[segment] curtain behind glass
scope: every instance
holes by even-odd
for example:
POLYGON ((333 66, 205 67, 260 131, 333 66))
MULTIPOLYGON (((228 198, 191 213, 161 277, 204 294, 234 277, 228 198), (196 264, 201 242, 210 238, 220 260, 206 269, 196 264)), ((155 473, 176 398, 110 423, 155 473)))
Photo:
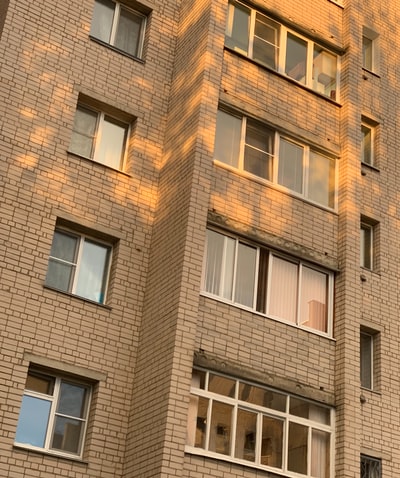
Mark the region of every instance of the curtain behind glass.
POLYGON ((94 37, 99 39, 107 43, 110 43, 110 39, 112 27, 113 19, 114 15, 115 3, 109 0, 96 0, 94 7, 93 16, 90 34, 94 37))
POLYGON ((302 278, 300 296, 300 323, 302 324, 320 331, 327 332, 327 288, 328 278, 326 274, 304 266, 302 268, 302 278))
POLYGON ((139 56, 139 44, 141 36, 141 26, 143 21, 143 17, 131 11, 125 9, 121 6, 120 12, 116 36, 115 39, 115 46, 120 49, 134 56, 139 56))
POLYGON ((272 315, 294 323, 296 323, 297 309, 298 268, 298 265, 277 257, 273 256, 272 261, 272 266, 269 293, 269 306, 268 313, 272 315))

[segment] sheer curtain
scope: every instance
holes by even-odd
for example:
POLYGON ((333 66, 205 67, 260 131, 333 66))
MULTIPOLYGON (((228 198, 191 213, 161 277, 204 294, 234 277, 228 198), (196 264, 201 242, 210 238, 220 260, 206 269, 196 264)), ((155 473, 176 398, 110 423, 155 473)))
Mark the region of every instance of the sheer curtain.
POLYGON ((326 305, 327 299, 327 275, 319 271, 303 266, 302 266, 300 298, 300 323, 307 326, 323 332, 327 332, 327 309, 326 305))
POLYGON ((269 304, 268 313, 272 315, 294 323, 296 323, 297 309, 298 270, 298 265, 275 256, 272 256, 271 262, 272 266, 269 291, 269 304))

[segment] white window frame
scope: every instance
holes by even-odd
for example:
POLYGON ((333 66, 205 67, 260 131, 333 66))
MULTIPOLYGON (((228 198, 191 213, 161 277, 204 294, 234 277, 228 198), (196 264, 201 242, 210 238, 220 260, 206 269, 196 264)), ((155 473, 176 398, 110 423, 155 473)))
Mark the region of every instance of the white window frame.
MULTIPOLYGON (((246 133, 247 117, 238 115, 224 108, 217 110, 236 118, 241 121, 241 133, 240 144, 238 154, 238 167, 233 166, 215 158, 213 159, 217 164, 227 168, 238 170, 252 178, 273 185, 278 188, 319 206, 331 210, 336 210, 337 206, 337 193, 338 171, 337 163, 336 159, 329 155, 313 149, 308 145, 286 135, 281 134, 275 129, 273 154, 268 154, 272 161, 272 179, 269 180, 254 174, 244 169, 244 157, 246 141, 246 133), (323 204, 309 197, 309 192, 310 154, 314 153, 329 160, 333 162, 334 171, 333 184, 333 205, 323 204), (281 139, 303 148, 302 193, 284 186, 278 182, 279 162, 280 157, 279 150, 281 139)), ((331 182, 331 177, 327 178, 329 188, 331 182)), ((218 130, 214 141, 218 142, 218 130)), ((272 128, 265 125, 266 129, 272 130, 272 128)))
MULTIPOLYGON (((112 246, 108 243, 84 234, 78 233, 69 229, 60 227, 56 227, 55 232, 76 238, 79 241, 76 247, 77 253, 74 262, 66 261, 54 256, 49 255, 49 263, 52 261, 70 266, 73 270, 72 282, 70 285, 68 290, 62 290, 60 291, 77 296, 86 300, 90 300, 99 304, 106 304, 109 279, 112 257, 112 246), (83 248, 85 241, 90 242, 105 248, 107 252, 104 275, 102 279, 102 288, 104 291, 103 297, 98 301, 79 295, 76 292, 79 277, 83 254, 83 248)), ((46 287, 55 288, 51 283, 47 282, 47 276, 46 279, 46 287)))
POLYGON ((28 374, 45 376, 54 380, 54 387, 52 395, 39 392, 27 389, 24 390, 24 396, 35 398, 51 403, 47 424, 44 446, 40 447, 21 442, 15 441, 15 445, 28 449, 44 451, 48 453, 67 457, 78 458, 82 458, 84 445, 88 423, 90 406, 92 395, 92 386, 86 381, 68 377, 44 370, 33 368, 28 371, 28 374), (78 386, 86 389, 87 393, 86 400, 84 405, 85 409, 83 418, 75 417, 70 417, 74 420, 79 421, 83 424, 80 439, 78 446, 78 453, 67 452, 59 449, 51 447, 56 417, 61 416, 69 417, 64 415, 57 412, 58 403, 61 396, 61 385, 63 382, 78 386))
POLYGON ((257 14, 262 16, 279 26, 279 36, 276 48, 278 51, 276 68, 273 69, 283 75, 293 79, 294 81, 298 81, 285 73, 286 63, 287 37, 289 33, 303 41, 307 44, 306 77, 304 82, 298 82, 308 88, 336 101, 339 101, 339 56, 321 45, 291 29, 271 18, 241 2, 234 0, 230 0, 228 6, 228 13, 226 29, 226 37, 229 37, 232 30, 232 22, 235 5, 239 5, 248 10, 250 23, 249 28, 249 44, 247 52, 243 50, 233 47, 232 49, 270 68, 271 67, 258 60, 253 58, 253 48, 255 32, 255 19, 257 14), (319 47, 336 58, 336 65, 335 88, 328 95, 318 89, 313 80, 313 65, 314 45, 319 47))
POLYGON ((324 432, 330 435, 329 446, 330 461, 329 470, 329 478, 334 478, 334 409, 326 405, 270 388, 215 372, 195 367, 194 374, 199 373, 205 374, 204 387, 197 384, 192 379, 191 395, 194 399, 190 404, 188 426, 188 442, 193 431, 190 427, 189 420, 194 418, 195 412, 194 407, 198 407, 195 400, 201 397, 208 400, 208 408, 205 433, 205 448, 197 447, 187 442, 185 451, 192 454, 206 456, 272 472, 272 473, 291 477, 311 477, 312 448, 311 443, 312 430, 324 432), (264 416, 282 421, 283 425, 282 464, 281 468, 261 464, 261 450, 260 442, 262 430, 261 421, 264 416), (214 402, 225 404, 232 407, 232 418, 230 434, 230 448, 228 453, 224 454, 209 450, 209 444, 211 420, 211 410, 214 402), (256 438, 255 457, 254 461, 235 457, 235 445, 238 410, 242 410, 251 412, 257 415, 256 438), (288 470, 288 456, 289 424, 298 424, 307 428, 308 432, 307 449, 307 474, 302 474, 288 470), (239 400, 239 384, 251 386, 281 395, 286 401, 285 410, 281 411, 252 403, 248 401, 239 400), (329 424, 298 416, 290 413, 290 399, 299 399, 304 402, 316 405, 320 408, 328 410, 329 424), (227 379, 235 383, 233 396, 228 396, 207 390, 210 374, 227 379))
POLYGON ((270 318, 293 326, 311 331, 314 333, 326 336, 331 337, 333 332, 334 273, 326 269, 290 256, 275 252, 267 248, 263 248, 215 229, 209 228, 206 230, 219 234, 224 237, 223 256, 226 257, 227 243, 227 239, 235 240, 235 251, 234 262, 232 266, 233 274, 231 293, 230 297, 224 297, 224 274, 227 267, 221 267, 222 277, 220 283, 219 291, 215 293, 208 291, 206 282, 208 235, 207 237, 203 265, 201 289, 203 295, 270 318), (293 264, 297 266, 296 311, 296 322, 288 321, 283 318, 270 313, 270 302, 272 265, 275 257, 293 264), (300 310, 302 286, 303 268, 307 268, 325 274, 327 279, 326 292, 326 331, 320 330, 301 322, 301 315, 300 310), (235 286, 237 267, 237 254, 239 243, 256 249, 256 258, 254 282, 253 305, 247 306, 237 301, 235 295, 235 286), (262 284, 267 290, 259 288, 260 257, 261 249, 267 256, 267 261, 268 267, 267 272, 266 283, 262 284), (265 310, 259 310, 257 297, 265 297, 265 303, 260 304, 260 308, 265 310))
MULTIPOLYGON (((76 111, 81 110, 85 110, 97 115, 97 117, 94 134, 92 140, 91 154, 88 156, 84 155, 83 152, 73 150, 70 145, 69 152, 75 155, 83 157, 92 160, 92 161, 110 168, 120 171, 124 170, 127 157, 128 143, 130 135, 130 125, 127 123, 103 111, 90 107, 83 103, 78 103, 76 111), (120 128, 125 130, 124 139, 122 146, 122 153, 118 168, 105 162, 99 160, 100 148, 103 132, 105 122, 109 122, 111 124, 117 124, 120 128)), ((71 138, 73 138, 74 134, 82 135, 82 132, 75 129, 75 120, 71 138)))
MULTIPOLYGON (((146 28, 147 20, 147 16, 139 11, 129 7, 121 3, 114 0, 111 0, 115 5, 114 13, 111 28, 110 37, 109 41, 104 43, 111 46, 117 50, 131 57, 141 59, 143 54, 143 48, 146 28), (115 40, 117 33, 121 8, 129 11, 137 16, 142 18, 138 42, 137 53, 138 54, 134 55, 129 52, 119 48, 120 47, 115 46, 115 40)), ((99 39, 95 36, 91 37, 102 42, 104 40, 99 39)))

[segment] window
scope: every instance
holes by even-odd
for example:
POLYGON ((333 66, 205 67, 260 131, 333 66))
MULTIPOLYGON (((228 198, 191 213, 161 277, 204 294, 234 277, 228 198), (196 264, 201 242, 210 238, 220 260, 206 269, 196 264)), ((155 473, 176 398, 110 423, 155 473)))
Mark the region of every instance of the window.
POLYGON ((379 233, 378 222, 372 219, 362 216, 361 215, 360 228, 360 263, 361 267, 371 270, 378 270, 378 237, 379 233))
POLYGON ((375 32, 367 27, 363 27, 362 46, 362 64, 363 68, 372 72, 377 72, 378 68, 379 59, 378 40, 379 35, 375 32))
POLYGON ((379 459, 364 455, 361 455, 361 461, 360 478, 381 478, 381 460, 379 459))
POLYGON ((362 326, 360 333, 360 375, 361 387, 370 390, 377 390, 379 387, 378 383, 379 371, 379 349, 380 345, 379 340, 380 336, 379 332, 362 326))
POLYGON ((91 390, 90 386, 71 379, 56 376, 31 368, 28 373, 15 439, 16 444, 26 447, 75 456, 81 456, 86 428, 91 390))
POLYGON ((365 123, 362 123, 361 126, 362 141, 361 148, 361 159, 362 163, 372 166, 374 163, 374 132, 373 127, 365 123))
POLYGON ((90 34, 91 36, 120 50, 134 57, 141 58, 142 54, 143 45, 146 22, 146 16, 140 12, 131 9, 118 2, 111 0, 95 0, 93 16, 90 34))
POLYGON ((83 235, 76 234, 67 230, 60 229, 56 229, 54 236, 50 254, 46 281, 46 285, 55 289, 66 292, 100 303, 104 303, 105 299, 111 252, 111 246, 97 241, 83 235))
POLYGON ((221 109, 217 113, 216 135, 214 155, 215 159, 232 167, 241 170, 290 190, 304 198, 329 208, 334 208, 336 199, 335 189, 336 175, 335 160, 291 138, 282 135, 263 124, 250 118, 238 116, 221 109))
POLYGON ((332 331, 333 283, 333 274, 323 269, 309 264, 291 257, 287 257, 208 228, 202 290, 206 293, 224 300, 233 304, 239 305, 298 326, 314 330, 331 335, 332 331))
POLYGON ((83 105, 78 104, 75 117, 69 152, 79 155, 118 170, 123 169, 126 152, 126 145, 130 126, 102 112, 90 108, 83 105))
POLYGON ((226 46, 264 65, 277 71, 326 96, 335 100, 337 99, 338 69, 338 62, 337 55, 308 39, 288 29, 279 23, 239 2, 230 2, 228 12, 226 31, 226 46))
POLYGON ((333 476, 332 468, 333 436, 333 410, 329 407, 275 390, 208 371, 195 369, 193 372, 187 431, 187 451, 210 456, 279 473, 296 473, 309 477, 329 478, 333 476))

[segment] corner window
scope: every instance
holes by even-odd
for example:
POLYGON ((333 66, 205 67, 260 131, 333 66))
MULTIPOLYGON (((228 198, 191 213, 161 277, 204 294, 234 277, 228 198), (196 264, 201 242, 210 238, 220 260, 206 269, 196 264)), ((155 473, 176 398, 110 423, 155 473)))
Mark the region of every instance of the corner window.
POLYGON ((331 335, 332 331, 333 291, 333 274, 323 269, 293 258, 284 256, 208 228, 202 288, 203 292, 236 305, 240 305, 268 316, 277 319, 305 328, 331 335))
POLYGON ((336 200, 336 163, 334 159, 311 148, 307 145, 282 135, 271 128, 250 118, 235 115, 220 109, 217 115, 217 122, 214 155, 215 159, 230 166, 283 187, 303 197, 320 205, 334 209, 336 200))
POLYGON ((124 166, 124 162, 126 154, 126 148, 129 129, 129 125, 100 111, 95 110, 80 104, 78 104, 75 117, 69 152, 92 160, 118 170, 122 170, 124 166))
POLYGON ((226 46, 250 58, 291 78, 321 94, 335 100, 337 99, 338 69, 338 56, 312 41, 292 31, 270 18, 254 10, 239 2, 229 2, 225 42, 226 46))
POLYGON ((332 478, 333 426, 333 410, 329 407, 279 391, 208 371, 194 369, 193 374, 188 419, 186 451, 226 460, 276 473, 293 473, 311 477, 332 478))
POLYGON ((47 274, 45 284, 50 287, 62 291, 66 292, 100 303, 105 303, 108 276, 111 254, 111 246, 97 241, 88 237, 65 230, 61 229, 56 229, 54 235, 50 254, 47 274))
POLYGON ((362 216, 360 224, 360 263, 361 267, 371 270, 376 270, 378 265, 378 223, 372 219, 362 216))
POLYGON ((362 44, 362 64, 363 68, 374 73, 378 73, 379 55, 378 42, 379 34, 366 27, 363 27, 362 44))
POLYGON ((139 12, 131 9, 120 3, 109 0, 95 0, 92 23, 91 28, 90 35, 95 38, 116 48, 134 57, 141 58, 142 54, 143 45, 146 22, 146 16, 139 12))
POLYGON ((364 455, 361 455, 360 472, 360 478, 382 478, 381 467, 381 460, 379 459, 364 455))
POLYGON ((78 381, 68 379, 32 369, 28 373, 16 434, 15 443, 33 449, 38 449, 76 457, 81 456, 87 424, 91 387, 78 381))

